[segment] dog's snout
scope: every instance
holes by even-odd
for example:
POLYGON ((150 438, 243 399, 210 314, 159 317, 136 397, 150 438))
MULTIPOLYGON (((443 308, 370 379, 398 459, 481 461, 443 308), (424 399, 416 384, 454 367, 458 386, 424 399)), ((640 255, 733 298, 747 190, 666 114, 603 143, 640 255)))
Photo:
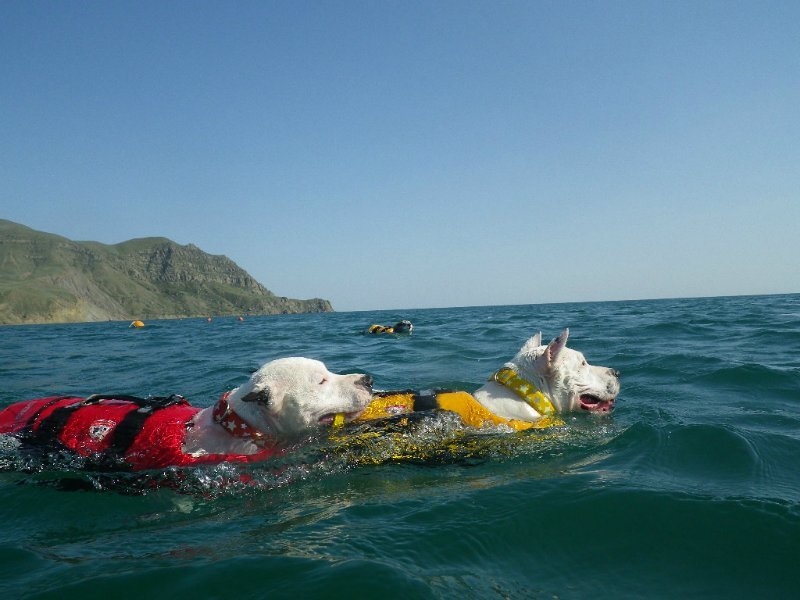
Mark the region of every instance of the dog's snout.
POLYGON ((621 374, 620 371, 619 371, 615 369, 611 369, 611 373, 614 377, 619 378, 620 378, 621 374))
POLYGON ((364 387, 371 390, 373 383, 373 378, 369 375, 364 375, 358 379, 356 384, 364 387))

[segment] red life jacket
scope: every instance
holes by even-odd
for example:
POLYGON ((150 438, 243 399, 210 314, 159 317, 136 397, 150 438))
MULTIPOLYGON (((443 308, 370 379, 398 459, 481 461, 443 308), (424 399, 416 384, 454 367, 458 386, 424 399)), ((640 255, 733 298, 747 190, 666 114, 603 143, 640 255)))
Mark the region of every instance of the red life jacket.
POLYGON ((0 434, 17 433, 24 441, 37 445, 55 445, 64 447, 99 464, 134 470, 158 469, 170 466, 189 466, 227 462, 254 462, 264 460, 278 453, 277 448, 269 447, 253 455, 237 454, 207 454, 196 456, 182 452, 188 422, 202 409, 192 406, 180 396, 147 399, 119 396, 91 396, 87 398, 57 396, 15 403, 0 411, 0 434))

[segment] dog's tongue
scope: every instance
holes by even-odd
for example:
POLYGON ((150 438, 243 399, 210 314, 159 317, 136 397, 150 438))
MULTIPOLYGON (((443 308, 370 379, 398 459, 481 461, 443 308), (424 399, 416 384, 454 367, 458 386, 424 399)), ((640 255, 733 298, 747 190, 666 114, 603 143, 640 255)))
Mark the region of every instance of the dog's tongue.
POLYGON ((602 400, 594 396, 588 395, 582 395, 580 398, 581 409, 598 412, 608 412, 614 409, 614 400, 602 400))

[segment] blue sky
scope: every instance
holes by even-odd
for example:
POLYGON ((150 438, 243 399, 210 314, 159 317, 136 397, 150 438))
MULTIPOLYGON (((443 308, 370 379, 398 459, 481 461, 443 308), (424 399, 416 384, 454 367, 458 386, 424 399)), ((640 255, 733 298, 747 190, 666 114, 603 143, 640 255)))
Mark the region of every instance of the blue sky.
POLYGON ((535 2, 385 2, 45 2, 8 0, 0 4, 0 217, 74 239, 116 243, 135 237, 162 236, 230 257, 278 295, 329 298, 337 310, 354 310, 800 292, 800 2, 535 2))

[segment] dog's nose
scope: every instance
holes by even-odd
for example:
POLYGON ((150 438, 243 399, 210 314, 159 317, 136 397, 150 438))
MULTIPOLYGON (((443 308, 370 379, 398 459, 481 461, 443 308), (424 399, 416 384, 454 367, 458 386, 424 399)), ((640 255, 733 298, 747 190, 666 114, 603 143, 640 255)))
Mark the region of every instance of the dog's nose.
POLYGON ((373 378, 369 375, 363 375, 357 382, 357 384, 367 388, 371 388, 373 384, 373 378))
POLYGON ((617 370, 612 368, 611 373, 614 377, 619 378, 621 375, 621 373, 617 370))

